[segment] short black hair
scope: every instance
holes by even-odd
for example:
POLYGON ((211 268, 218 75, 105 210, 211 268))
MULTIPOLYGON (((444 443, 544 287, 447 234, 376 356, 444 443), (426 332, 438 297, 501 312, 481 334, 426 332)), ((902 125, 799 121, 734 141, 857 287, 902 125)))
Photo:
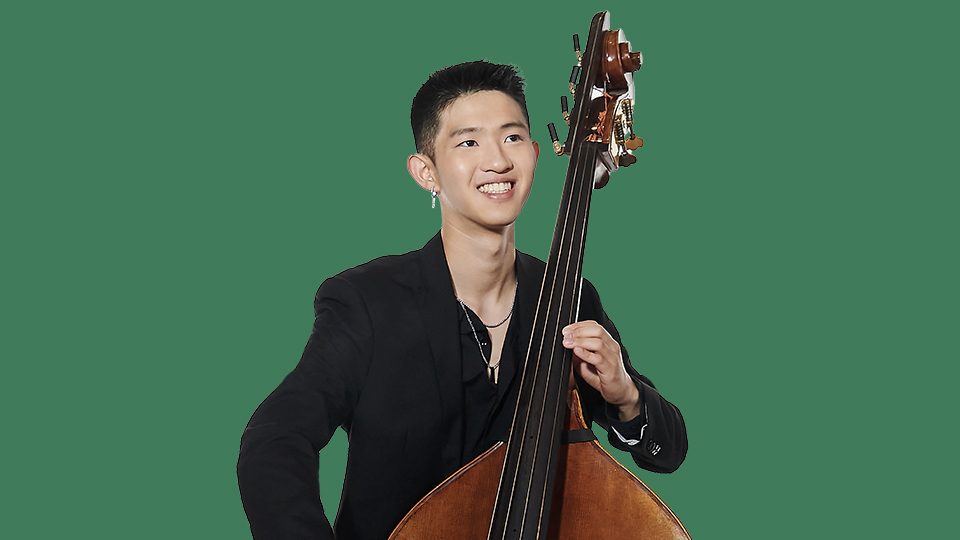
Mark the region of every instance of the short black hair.
POLYGON ((436 139, 442 113, 452 102, 461 97, 483 91, 494 90, 502 92, 514 99, 520 107, 528 126, 530 122, 525 100, 523 80, 514 66, 495 64, 480 60, 451 66, 433 73, 421 87, 414 98, 411 109, 411 123, 417 152, 422 153, 433 159, 436 139))

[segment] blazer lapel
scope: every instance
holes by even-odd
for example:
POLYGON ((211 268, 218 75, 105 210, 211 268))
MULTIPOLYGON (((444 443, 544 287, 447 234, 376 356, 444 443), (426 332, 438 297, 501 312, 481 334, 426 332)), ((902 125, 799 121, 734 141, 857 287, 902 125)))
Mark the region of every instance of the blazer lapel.
POLYGON ((443 249, 441 236, 438 232, 420 251, 421 282, 418 294, 419 313, 427 334, 427 339, 436 368, 438 386, 441 398, 441 411, 444 441, 442 454, 445 467, 452 471, 459 468, 463 445, 462 436, 462 362, 459 338, 459 315, 451 278, 443 249))
MULTIPOLYGON (((452 472, 459 468, 463 452, 462 361, 460 344, 459 307, 456 301, 451 278, 443 249, 441 236, 438 232, 420 251, 421 282, 418 293, 418 310, 427 335, 427 339, 437 373, 437 382, 441 398, 441 413, 444 442, 442 452, 445 468, 452 472)), ((542 287, 544 263, 518 251, 516 265, 518 280, 518 314, 520 318, 520 337, 523 344, 528 344, 534 321, 534 316, 542 287)), ((521 370, 527 351, 524 346, 516 368, 521 370)))

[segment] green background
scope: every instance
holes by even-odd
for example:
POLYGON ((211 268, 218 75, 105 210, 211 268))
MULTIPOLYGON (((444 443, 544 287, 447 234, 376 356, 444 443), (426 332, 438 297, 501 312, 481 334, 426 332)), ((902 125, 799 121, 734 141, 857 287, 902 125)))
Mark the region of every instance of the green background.
MULTIPOLYGON (((586 34, 591 15, 604 8, 646 59, 637 80, 637 133, 647 141, 634 167, 620 171, 594 199, 585 275, 596 284, 636 363, 685 414, 691 449, 682 469, 672 475, 638 474, 670 505, 695 538, 916 537, 948 532, 957 477, 953 385, 958 374, 956 126, 956 12, 931 3, 875 2, 732 2, 534 3, 513 2, 325 5, 320 2, 38 2, 0 7, 0 224, 2 228, 2 514, 0 534, 7 538, 250 538, 234 476, 240 434, 255 408, 297 362, 312 325, 312 296, 324 278, 383 254, 418 249, 439 228, 439 214, 404 170, 413 146, 407 120, 411 98, 430 71, 477 57, 521 66, 535 133, 543 146, 534 193, 518 223, 518 248, 546 258, 566 162, 550 153, 544 124, 555 121, 573 57, 570 33, 586 34)), ((322 455, 321 490, 331 516, 337 505, 347 442, 341 432, 322 455)))

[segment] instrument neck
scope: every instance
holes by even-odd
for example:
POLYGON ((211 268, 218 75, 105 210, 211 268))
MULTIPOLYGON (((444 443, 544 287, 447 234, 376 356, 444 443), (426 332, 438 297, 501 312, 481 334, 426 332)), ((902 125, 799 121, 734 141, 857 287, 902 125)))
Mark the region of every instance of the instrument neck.
POLYGON ((560 440, 564 425, 572 359, 572 352, 562 346, 561 329, 577 319, 588 216, 599 152, 596 144, 582 143, 574 148, 564 187, 563 194, 522 377, 518 403, 509 440, 489 538, 498 540, 509 539, 532 540, 538 538, 539 531, 546 531, 560 440))

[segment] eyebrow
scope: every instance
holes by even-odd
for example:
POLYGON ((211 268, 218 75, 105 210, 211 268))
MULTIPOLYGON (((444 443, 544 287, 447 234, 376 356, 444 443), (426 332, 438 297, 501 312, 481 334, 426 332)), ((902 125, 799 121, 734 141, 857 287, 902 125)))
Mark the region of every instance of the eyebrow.
MULTIPOLYGON (((471 133, 475 133, 483 130, 483 128, 470 126, 471 127, 461 127, 454 130, 449 134, 450 139, 463 135, 471 133)), ((518 128, 526 130, 530 129, 526 124, 519 122, 509 122, 503 125, 498 129, 503 130, 511 128, 518 128)))

